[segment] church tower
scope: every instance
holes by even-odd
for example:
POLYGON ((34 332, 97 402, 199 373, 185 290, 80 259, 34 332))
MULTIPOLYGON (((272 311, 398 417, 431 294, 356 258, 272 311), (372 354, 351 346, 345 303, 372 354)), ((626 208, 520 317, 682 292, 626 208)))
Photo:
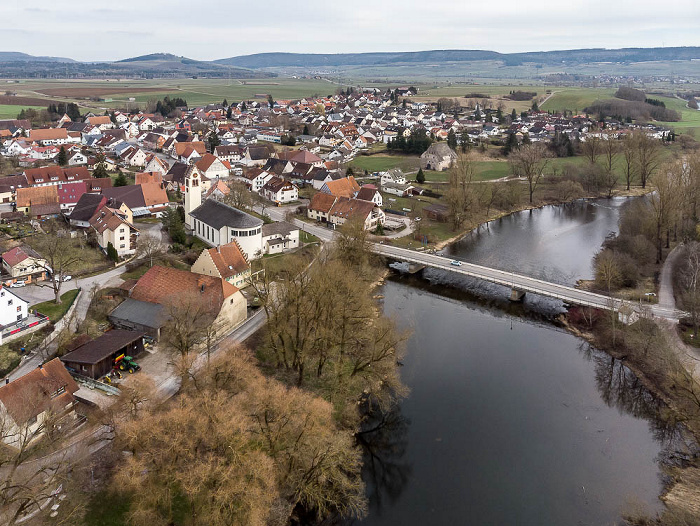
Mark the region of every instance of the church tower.
POLYGON ((185 194, 184 198, 185 222, 185 226, 190 230, 194 230, 194 224, 193 219, 190 213, 201 205, 202 199, 202 190, 200 174, 194 165, 191 165, 188 169, 185 175, 185 194))

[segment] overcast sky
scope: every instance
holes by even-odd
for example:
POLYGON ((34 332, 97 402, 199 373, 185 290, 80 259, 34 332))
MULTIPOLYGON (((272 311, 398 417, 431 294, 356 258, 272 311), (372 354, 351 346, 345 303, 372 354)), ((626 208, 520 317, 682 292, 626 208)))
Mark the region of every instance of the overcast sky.
POLYGON ((0 51, 19 51, 35 55, 63 56, 81 60, 115 60, 156 52, 166 52, 203 60, 274 51, 322 53, 385 51, 412 51, 434 49, 483 49, 505 52, 604 47, 700 46, 700 2, 696 0, 675 0, 667 2, 644 0, 506 0, 495 1, 453 0, 389 0, 351 1, 316 0, 206 1, 82 0, 0 0, 0 51))

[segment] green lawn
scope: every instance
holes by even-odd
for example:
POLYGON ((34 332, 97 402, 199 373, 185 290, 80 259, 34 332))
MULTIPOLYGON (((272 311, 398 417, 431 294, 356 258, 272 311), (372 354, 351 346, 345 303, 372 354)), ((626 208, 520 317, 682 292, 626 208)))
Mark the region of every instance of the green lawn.
POLYGON ((414 171, 418 170, 420 163, 420 158, 417 156, 410 156, 377 154, 369 156, 359 156, 354 159, 351 164, 354 170, 366 171, 370 172, 387 171, 394 168, 399 168, 405 171, 414 171))
POLYGON ((49 317, 50 321, 55 324, 58 321, 63 317, 73 303, 79 292, 77 288, 64 293, 60 296, 62 304, 55 304, 53 300, 51 300, 33 305, 31 308, 49 317))
POLYGON ((38 111, 47 109, 44 107, 32 106, 10 105, 0 105, 0 119, 16 119, 21 110, 30 108, 38 111))

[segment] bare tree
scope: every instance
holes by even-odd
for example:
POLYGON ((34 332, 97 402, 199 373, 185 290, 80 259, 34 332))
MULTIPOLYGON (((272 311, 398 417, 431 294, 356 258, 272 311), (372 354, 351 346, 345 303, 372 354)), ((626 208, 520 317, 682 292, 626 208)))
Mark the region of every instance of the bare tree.
POLYGON ((609 135, 607 138, 601 141, 604 173, 604 180, 607 191, 608 197, 612 197, 612 193, 618 182, 618 176, 615 170, 615 163, 619 154, 620 150, 618 141, 609 135))
POLYGON ((528 181, 529 193, 529 202, 533 203, 533 195, 548 163, 548 154, 545 146, 540 143, 531 143, 523 146, 518 150, 509 156, 509 162, 514 175, 523 177, 528 181))
POLYGON ((680 279, 683 286, 682 298, 684 307, 689 313, 693 323, 693 329, 694 337, 698 338, 698 328, 700 324, 700 243, 693 241, 684 248, 682 269, 680 273, 680 279))
POLYGON ((636 157, 637 153, 634 136, 632 135, 625 135, 621 142, 621 148, 624 161, 623 168, 626 185, 626 189, 629 191, 632 183, 636 176, 636 172, 637 162, 636 157))
POLYGON ((228 183, 230 192, 223 198, 223 202, 228 205, 241 210, 249 210, 253 207, 255 200, 253 194, 243 182, 239 181, 232 181, 228 183))
POLYGON ((666 166, 654 176, 652 181, 655 191, 649 200, 655 223, 655 237, 657 253, 656 262, 661 263, 663 256, 663 234, 666 233, 667 247, 669 243, 670 228, 675 216, 678 212, 681 201, 682 181, 685 169, 684 163, 678 162, 666 166))
POLYGON ((59 228, 56 223, 51 223, 45 227, 47 234, 37 234, 30 240, 30 245, 46 262, 43 266, 51 278, 38 284, 42 286, 51 287, 54 293, 54 300, 57 305, 61 303, 60 295, 64 277, 70 274, 77 264, 82 258, 80 252, 74 247, 68 231, 59 228))
POLYGON ((165 247, 159 238, 149 233, 147 233, 139 236, 137 244, 137 255, 139 258, 143 258, 149 261, 149 267, 153 267, 154 260, 158 260, 165 252, 165 247))
POLYGON ((460 154, 450 169, 449 176, 449 185, 445 197, 449 210, 449 216, 454 230, 458 229, 474 214, 478 200, 473 185, 473 180, 475 173, 475 165, 471 154, 468 152, 464 154, 460 154))
POLYGON ((596 164, 600 155, 603 153, 603 147, 601 139, 597 137, 592 136, 588 136, 581 144, 583 154, 588 160, 590 164, 596 164))
POLYGON ((650 136, 644 132, 639 132, 634 134, 634 140, 636 155, 637 169, 642 187, 645 188, 649 180, 657 171, 661 163, 662 145, 660 141, 650 136))

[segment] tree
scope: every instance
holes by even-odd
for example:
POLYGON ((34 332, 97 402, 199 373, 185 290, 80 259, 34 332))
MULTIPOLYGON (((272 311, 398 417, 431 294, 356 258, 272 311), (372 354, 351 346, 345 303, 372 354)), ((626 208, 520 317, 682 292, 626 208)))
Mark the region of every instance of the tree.
POLYGON ((693 241, 684 247, 682 257, 682 264, 680 272, 680 281, 683 286, 682 298, 683 306, 688 312, 692 321, 694 338, 698 338, 698 328, 700 325, 700 243, 693 241))
POLYGON ((303 130, 302 134, 305 135, 309 135, 309 129, 307 124, 305 124, 303 130))
POLYGON ((419 168, 419 170, 416 176, 416 182, 419 184, 424 184, 425 182, 425 176, 423 171, 422 168, 419 168))
POLYGON ((661 163, 661 142, 651 137, 644 132, 639 132, 635 134, 635 145, 637 166, 637 170, 642 188, 646 188, 646 185, 649 180, 657 171, 661 163))
POLYGON ((619 145, 617 140, 609 136, 607 139, 602 140, 601 148, 603 160, 604 176, 605 186, 607 190, 608 197, 612 197, 612 193, 618 181, 618 177, 614 167, 617 158, 619 154, 619 145))
POLYGON ((117 434, 123 448, 134 453, 120 464, 115 482, 118 488, 133 495, 129 520, 137 526, 158 526, 172 523, 174 507, 184 509, 190 523, 217 526, 244 524, 255 526, 289 523, 294 512, 300 508, 320 520, 336 514, 345 517, 362 517, 367 507, 360 472, 360 450, 356 448, 351 434, 338 429, 334 422, 332 405, 301 390, 285 387, 277 381, 263 376, 253 362, 248 351, 228 347, 195 380, 175 404, 142 412, 138 417, 119 426, 117 434))
POLYGON ((57 158, 57 162, 60 166, 64 166, 68 164, 67 152, 66 151, 64 146, 61 146, 57 158))
POLYGON ((108 245, 106 251, 108 258, 115 262, 115 263, 118 262, 119 258, 118 252, 111 242, 108 242, 108 245))
POLYGON ((98 162, 94 171, 93 172, 92 176, 95 178, 108 178, 109 174, 106 169, 105 166, 104 162, 98 162))
POLYGON ((56 304, 61 304, 60 293, 64 276, 71 274, 76 265, 82 258, 79 250, 76 250, 70 237, 69 232, 65 230, 57 222, 51 222, 42 226, 47 234, 38 234, 32 237, 28 244, 47 262, 43 267, 52 278, 39 283, 40 286, 51 287, 54 293, 54 300, 56 304))
POLYGON ((511 153, 519 147, 517 137, 515 133, 508 133, 506 141, 502 150, 503 155, 506 156, 510 155, 511 153))
POLYGON ((663 234, 666 233, 667 247, 669 242, 669 230, 675 216, 678 212, 681 199, 682 181, 685 175, 686 168, 683 162, 679 161, 667 166, 653 177, 652 181, 655 191, 650 197, 649 201, 653 214, 655 226, 656 263, 661 263, 663 256, 663 234))
POLYGON ((252 193, 244 183, 240 181, 230 181, 228 184, 229 192, 223 199, 224 203, 240 210, 251 210, 254 204, 254 197, 252 193))
POLYGON ((515 108, 513 108, 511 114, 511 121, 514 122, 517 120, 517 112, 515 108))
POLYGON ((228 102, 226 98, 225 97, 222 103, 222 105, 224 108, 228 108, 229 106, 228 102))
POLYGON ((520 177, 524 177, 528 181, 529 197, 529 202, 533 203, 533 195, 547 165, 548 161, 547 153, 545 147, 540 143, 534 143, 527 145, 523 145, 517 152, 510 154, 509 160, 513 174, 520 177))
POLYGON ((450 129, 448 133, 447 142, 448 146, 452 149, 455 150, 457 149, 457 138, 455 133, 453 129, 450 129))
POLYGON ((168 208, 164 211, 161 219, 163 224, 168 231, 169 236, 174 243, 181 245, 186 244, 187 236, 185 231, 183 215, 180 212, 181 208, 184 214, 184 210, 181 206, 176 209, 168 208))
POLYGON ((637 158, 636 159, 637 152, 634 135, 626 135, 622 140, 622 151, 624 163, 623 166, 626 188, 629 191, 636 174, 637 158))
POLYGON ((473 160, 469 154, 461 154, 449 170, 449 185, 445 197, 449 211, 448 214, 454 230, 459 229, 472 214, 477 203, 477 197, 473 187, 473 181, 475 170, 475 165, 473 160))
POLYGON ((114 185, 115 187, 119 187, 128 186, 129 182, 127 178, 124 173, 120 170, 118 170, 118 172, 117 176, 114 181, 114 185))
POLYGON ((268 103, 271 110, 274 106, 274 100, 271 94, 268 94, 268 103))
POLYGON ((588 136, 585 141, 586 142, 582 142, 582 148, 583 154, 587 159, 591 165, 596 164, 598 159, 602 152, 602 141, 597 137, 588 136))
POLYGON ((234 107, 230 106, 227 108, 226 117, 228 120, 232 119, 233 113, 233 108, 234 107))
POLYGON ((162 256, 164 252, 164 246, 159 237, 149 233, 146 233, 139 236, 137 243, 136 251, 137 257, 145 259, 149 261, 149 267, 153 267, 153 262, 162 256))
POLYGON ((215 148, 221 144, 221 140, 215 132, 213 132, 209 134, 208 139, 208 145, 210 153, 214 152, 215 148))
POLYGON ((622 275, 620 269, 620 265, 616 254, 612 249, 606 248, 597 253, 594 258, 595 280, 598 285, 604 287, 609 294, 620 286, 622 282, 622 275))

